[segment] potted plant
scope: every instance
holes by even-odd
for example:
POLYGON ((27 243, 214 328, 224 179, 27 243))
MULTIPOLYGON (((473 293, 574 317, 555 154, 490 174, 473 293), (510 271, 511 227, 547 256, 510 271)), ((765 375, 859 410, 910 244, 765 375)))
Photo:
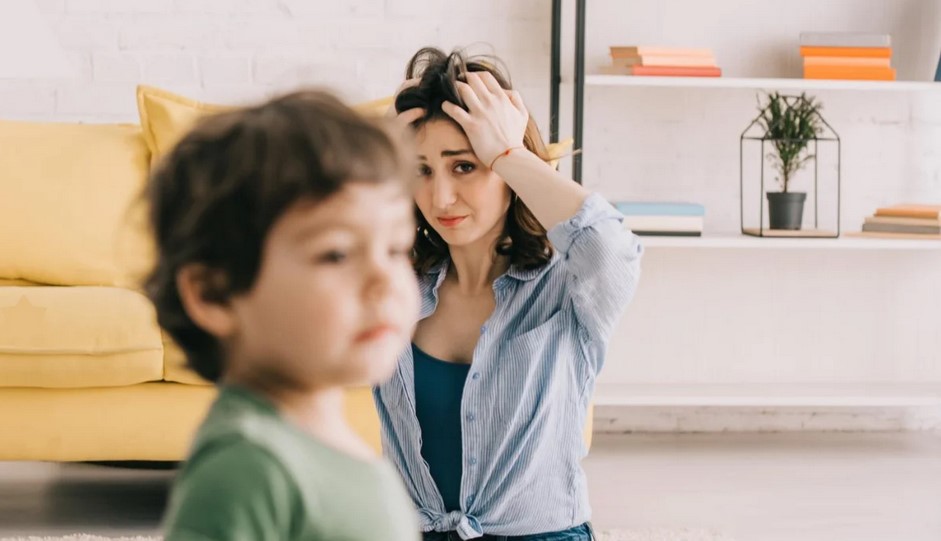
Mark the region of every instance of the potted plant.
POLYGON ((799 96, 787 96, 776 92, 768 95, 757 121, 765 131, 763 139, 771 143, 773 150, 768 155, 779 175, 780 192, 768 192, 766 196, 768 201, 770 229, 801 230, 806 193, 792 191, 791 183, 795 175, 809 161, 816 157, 809 150, 809 143, 817 138, 822 129, 819 113, 822 107, 813 97, 808 97, 803 93, 799 96))

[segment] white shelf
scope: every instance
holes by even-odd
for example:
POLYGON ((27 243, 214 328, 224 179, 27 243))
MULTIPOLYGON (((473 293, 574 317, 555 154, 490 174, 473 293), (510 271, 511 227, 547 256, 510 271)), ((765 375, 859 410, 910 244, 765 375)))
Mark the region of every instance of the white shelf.
POLYGON ((901 407, 941 405, 941 383, 871 383, 843 384, 839 383, 775 384, 611 384, 598 383, 592 401, 597 406, 648 406, 653 407, 676 406, 715 406, 738 407, 792 406, 811 407, 901 407))
POLYGON ((788 249, 859 250, 921 250, 926 251, 941 250, 941 240, 864 238, 860 237, 843 237, 834 239, 824 238, 761 238, 737 234, 715 235, 707 234, 700 237, 640 236, 641 242, 645 248, 720 249, 767 249, 784 250, 788 249))
POLYGON ((588 75, 585 79, 586 86, 668 87, 715 88, 822 90, 908 91, 941 91, 941 83, 918 81, 868 81, 846 80, 820 80, 793 78, 678 77, 621 76, 617 75, 588 75))

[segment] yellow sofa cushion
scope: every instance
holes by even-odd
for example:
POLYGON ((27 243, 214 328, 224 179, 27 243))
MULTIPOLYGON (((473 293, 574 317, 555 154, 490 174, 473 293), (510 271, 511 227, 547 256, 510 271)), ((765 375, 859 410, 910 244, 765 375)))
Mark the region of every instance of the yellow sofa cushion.
POLYGON ((28 280, 32 282, 57 285, 115 285, 127 283, 126 275, 128 266, 141 266, 136 253, 121 253, 121 246, 141 247, 139 242, 121 238, 126 232, 129 203, 140 196, 147 175, 149 154, 137 125, 114 125, 52 124, 0 121, 0 278, 28 280))
POLYGON ((163 378, 165 381, 195 385, 212 385, 212 383, 204 379, 188 366, 186 356, 182 350, 168 334, 164 333, 163 336, 164 358, 164 369, 163 378))
POLYGON ((48 286, 14 287, 0 287, 0 387, 74 388, 120 386, 161 380, 163 375, 163 347, 154 309, 148 300, 139 293, 126 289, 106 287, 62 287, 48 286))
POLYGON ((0 278, 0 286, 36 286, 41 285, 35 283, 24 280, 0 278))
MULTIPOLYGON (((206 103, 161 89, 140 84, 137 88, 137 102, 140 121, 146 143, 155 160, 167 153, 202 116, 232 109, 236 106, 231 106, 206 103)), ((383 114, 391 104, 391 98, 385 98, 354 106, 363 114, 383 114)))
POLYGON ((137 102, 141 126, 146 143, 155 160, 169 151, 176 143, 203 115, 226 111, 230 107, 203 103, 165 90, 140 84, 137 88, 137 102))
MULTIPOLYGON (((0 434, 17 436, 5 438, 0 446, 0 461, 19 460, 48 461, 131 460, 179 461, 184 459, 191 445, 191 440, 216 395, 216 387, 183 385, 172 383, 148 383, 134 386, 81 389, 42 389, 0 388, 0 434)), ((345 407, 346 416, 351 426, 376 452, 380 452, 379 420, 368 389, 358 389, 347 392, 345 407)))

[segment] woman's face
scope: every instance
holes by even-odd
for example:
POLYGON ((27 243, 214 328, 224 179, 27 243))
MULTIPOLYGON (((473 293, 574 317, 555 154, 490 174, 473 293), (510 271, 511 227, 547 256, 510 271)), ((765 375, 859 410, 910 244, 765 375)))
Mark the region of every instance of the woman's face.
POLYGON ((446 120, 433 120, 424 124, 417 134, 420 180, 415 193, 415 201, 424 218, 449 246, 466 246, 482 240, 495 240, 501 236, 511 198, 511 191, 504 181, 485 164, 481 163, 473 152, 469 141, 461 129, 453 122, 446 120))

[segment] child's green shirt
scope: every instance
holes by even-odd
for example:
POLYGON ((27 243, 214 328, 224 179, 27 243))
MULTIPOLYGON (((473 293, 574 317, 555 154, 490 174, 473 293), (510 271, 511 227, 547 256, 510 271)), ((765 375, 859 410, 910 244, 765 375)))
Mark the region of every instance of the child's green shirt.
POLYGON ((417 541, 420 537, 415 510, 394 470, 383 460, 367 462, 344 454, 319 442, 282 418, 272 404, 247 390, 224 386, 197 435, 192 452, 174 484, 164 525, 166 540, 250 540, 255 541, 278 540, 362 541, 380 539, 391 541, 417 541))

